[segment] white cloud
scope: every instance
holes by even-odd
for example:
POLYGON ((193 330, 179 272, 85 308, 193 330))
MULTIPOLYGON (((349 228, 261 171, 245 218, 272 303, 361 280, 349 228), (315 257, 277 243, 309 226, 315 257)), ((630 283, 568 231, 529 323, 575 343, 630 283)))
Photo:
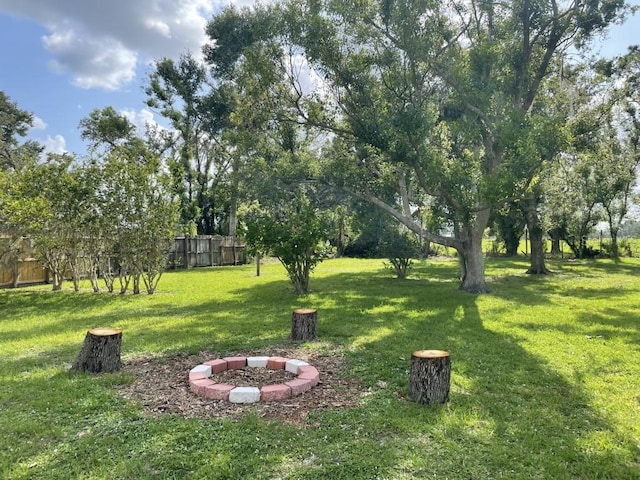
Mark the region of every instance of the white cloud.
POLYGON ((61 154, 67 152, 66 147, 66 143, 65 138, 61 135, 55 135, 54 137, 48 136, 44 142, 42 142, 44 146, 44 154, 48 153, 61 154))
POLYGON ((51 67, 58 73, 71 73, 74 78, 73 83, 82 88, 102 88, 106 90, 116 90, 131 81, 135 76, 135 72, 137 56, 135 52, 128 49, 119 42, 110 38, 98 39, 80 35, 73 31, 68 31, 63 34, 56 33, 42 38, 47 49, 53 54, 55 59, 51 61, 51 67))
POLYGON ((34 115, 33 120, 33 124, 31 130, 46 130, 48 126, 46 122, 39 117, 34 115))
POLYGON ((162 57, 176 58, 187 50, 198 55, 206 39, 203 28, 215 9, 231 3, 223 0, 126 0, 96 1, 58 0, 33 0, 17 2, 13 0, 0 0, 0 9, 30 18, 44 25, 51 32, 43 38, 43 45, 52 56, 51 67, 58 73, 72 75, 74 85, 84 88, 120 89, 134 80, 137 66, 162 57))
POLYGON ((146 131, 148 127, 155 127, 162 129, 163 127, 157 123, 154 117, 154 113, 146 109, 142 109, 138 111, 130 109, 125 109, 118 112, 126 118, 135 126, 138 133, 142 135, 146 131))

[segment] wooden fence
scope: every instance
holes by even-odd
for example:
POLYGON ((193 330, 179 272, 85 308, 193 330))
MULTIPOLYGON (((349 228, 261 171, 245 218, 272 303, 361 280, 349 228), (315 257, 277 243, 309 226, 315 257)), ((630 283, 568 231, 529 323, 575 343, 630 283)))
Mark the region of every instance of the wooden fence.
MULTIPOLYGON (((239 265, 247 262, 246 244, 238 238, 217 236, 180 236, 175 239, 172 251, 169 256, 169 268, 189 268, 206 266, 239 265)), ((33 254, 26 238, 18 260, 7 264, 0 263, 0 288, 24 286, 34 284, 49 283, 49 272, 37 259, 32 258, 33 254)))
POLYGON ((246 244, 241 240, 236 237, 228 237, 205 235, 200 235, 196 236, 180 236, 175 239, 173 251, 170 255, 170 260, 169 264, 174 268, 188 268, 208 266, 236 265, 245 264, 247 260, 246 244))
POLYGON ((13 265, 0 265, 0 287, 14 287, 34 284, 49 283, 48 272, 38 260, 31 258, 17 260, 13 265))

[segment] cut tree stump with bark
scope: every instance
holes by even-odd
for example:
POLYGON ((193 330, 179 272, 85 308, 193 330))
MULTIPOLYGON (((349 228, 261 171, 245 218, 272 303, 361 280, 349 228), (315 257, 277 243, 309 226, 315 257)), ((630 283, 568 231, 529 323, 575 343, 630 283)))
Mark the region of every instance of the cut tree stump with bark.
POLYGON ((72 366, 72 370, 81 371, 86 371, 94 373, 111 372, 119 370, 121 365, 120 354, 121 350, 122 330, 113 328, 106 328, 105 327, 90 329, 86 334, 82 348, 72 366))
POLYGON ((292 312, 291 329, 291 339, 294 341, 303 341, 316 340, 317 309, 297 309, 292 312))
POLYGON ((442 403, 448 402, 450 386, 451 360, 448 352, 439 350, 421 350, 412 353, 409 381, 409 395, 411 399, 419 403, 427 404, 430 403, 442 403))

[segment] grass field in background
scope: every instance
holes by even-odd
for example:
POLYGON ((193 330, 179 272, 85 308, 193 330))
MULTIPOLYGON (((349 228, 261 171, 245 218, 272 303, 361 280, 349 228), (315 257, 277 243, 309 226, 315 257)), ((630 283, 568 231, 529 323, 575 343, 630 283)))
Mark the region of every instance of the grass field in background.
POLYGON ((415 264, 407 281, 394 279, 379 260, 336 259, 322 263, 311 280, 311 295, 295 297, 279 263, 265 264, 258 279, 253 265, 166 272, 155 295, 116 295, 66 291, 53 293, 45 286, 0 291, 0 479, 243 479, 617 479, 640 479, 640 259, 548 262, 555 274, 541 277, 524 275, 527 260, 488 258, 486 271, 491 294, 478 296, 458 292, 456 260, 431 260, 415 264), (145 417, 140 404, 122 398, 113 387, 133 381, 125 372, 96 376, 68 373, 88 328, 106 325, 123 329, 123 361, 151 353, 161 356, 210 350, 228 352, 288 345, 291 309, 306 306, 317 308, 319 342, 310 348, 326 349, 345 355, 349 376, 358 378, 365 393, 352 409, 326 409, 313 413, 306 425, 289 425, 250 413, 242 419, 187 419, 172 415, 156 418, 145 417), (451 400, 443 406, 422 406, 406 400, 410 354, 419 349, 446 349, 452 354, 451 400))

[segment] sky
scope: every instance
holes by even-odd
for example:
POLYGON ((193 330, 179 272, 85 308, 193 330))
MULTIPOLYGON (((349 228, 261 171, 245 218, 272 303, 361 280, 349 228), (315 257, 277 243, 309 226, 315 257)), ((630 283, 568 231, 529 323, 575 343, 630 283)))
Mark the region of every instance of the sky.
MULTIPOLYGON (((111 106, 142 128, 146 122, 163 122, 160 118, 145 106, 144 86, 154 61, 164 57, 177 59, 184 52, 199 54, 205 41, 204 26, 212 16, 231 3, 241 7, 255 2, 246 0, 0 0, 0 87, 20 108, 34 113, 35 121, 29 136, 45 145, 47 151, 59 153, 67 151, 82 155, 87 150, 78 133, 78 123, 94 109, 111 106)), ((630 45, 640 44, 640 12, 628 19, 624 25, 612 27, 607 38, 598 44, 599 53, 607 57, 624 53, 630 45)), ((632 0, 631 4, 640 5, 640 0, 632 0)))

